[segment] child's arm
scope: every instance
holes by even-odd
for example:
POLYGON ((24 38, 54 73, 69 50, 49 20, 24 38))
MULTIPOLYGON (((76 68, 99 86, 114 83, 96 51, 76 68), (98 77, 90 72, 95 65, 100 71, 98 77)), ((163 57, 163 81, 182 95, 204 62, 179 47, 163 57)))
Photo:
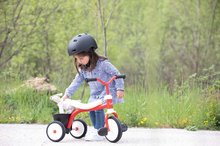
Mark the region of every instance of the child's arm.
POLYGON ((64 93, 63 99, 67 98, 71 98, 72 96, 79 87, 84 80, 84 78, 82 74, 82 73, 78 74, 77 74, 72 82, 69 87, 65 90, 65 95, 64 93))
MULTIPOLYGON (((102 65, 105 72, 111 75, 112 76, 117 75, 121 74, 120 73, 115 66, 111 64, 108 60, 105 60, 102 65)), ((115 84, 117 91, 124 91, 124 80, 122 79, 117 79, 115 80, 116 86, 115 84)))

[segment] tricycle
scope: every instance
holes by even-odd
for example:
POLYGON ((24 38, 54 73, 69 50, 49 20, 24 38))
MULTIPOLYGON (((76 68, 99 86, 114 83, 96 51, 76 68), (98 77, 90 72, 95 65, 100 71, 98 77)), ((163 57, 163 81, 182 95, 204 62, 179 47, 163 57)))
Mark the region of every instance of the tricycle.
POLYGON ((70 133, 74 138, 79 139, 85 136, 87 132, 87 124, 81 119, 76 119, 76 117, 79 113, 93 111, 103 109, 107 109, 105 113, 105 126, 97 131, 100 136, 105 136, 106 139, 110 142, 115 143, 119 141, 121 139, 123 132, 127 131, 128 128, 126 124, 120 122, 118 114, 116 112, 113 107, 112 99, 112 95, 110 94, 109 85, 113 80, 121 78, 125 79, 125 75, 115 75, 107 82, 104 81, 99 78, 87 78, 86 81, 87 82, 97 81, 104 85, 106 90, 106 94, 103 99, 100 99, 96 101, 89 103, 81 103, 80 101, 68 99, 64 100, 61 99, 62 94, 57 94, 50 97, 50 99, 54 101, 58 104, 59 110, 59 114, 57 114, 53 115, 53 117, 54 121, 48 124, 47 128, 46 129, 46 133, 49 139, 54 142, 58 142, 62 140, 65 136, 65 134, 69 134, 70 133))

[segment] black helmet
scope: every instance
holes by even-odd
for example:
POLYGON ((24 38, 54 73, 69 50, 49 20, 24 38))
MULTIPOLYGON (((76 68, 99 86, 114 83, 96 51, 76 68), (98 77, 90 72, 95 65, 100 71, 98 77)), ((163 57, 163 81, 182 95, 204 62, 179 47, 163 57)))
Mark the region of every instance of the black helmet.
POLYGON ((69 43, 68 48, 68 52, 69 56, 74 55, 81 52, 89 52, 91 48, 92 49, 95 49, 93 50, 97 49, 97 44, 94 38, 90 35, 86 33, 82 33, 84 34, 80 34, 74 37, 73 38, 69 43))

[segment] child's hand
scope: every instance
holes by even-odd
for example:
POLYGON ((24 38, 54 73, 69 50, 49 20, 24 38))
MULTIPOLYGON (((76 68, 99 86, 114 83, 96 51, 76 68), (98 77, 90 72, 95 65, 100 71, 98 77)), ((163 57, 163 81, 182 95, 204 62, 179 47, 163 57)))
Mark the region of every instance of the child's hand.
POLYGON ((118 90, 117 92, 117 96, 118 98, 122 98, 124 95, 124 91, 118 90))
POLYGON ((66 95, 65 95, 61 98, 62 101, 66 101, 64 100, 70 98, 66 95))

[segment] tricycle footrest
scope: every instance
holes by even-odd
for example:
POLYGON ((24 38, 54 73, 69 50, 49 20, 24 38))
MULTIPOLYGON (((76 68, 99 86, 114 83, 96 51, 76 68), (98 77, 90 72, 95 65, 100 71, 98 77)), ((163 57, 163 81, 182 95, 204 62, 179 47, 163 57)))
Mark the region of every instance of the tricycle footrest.
POLYGON ((106 136, 108 133, 108 129, 106 127, 102 127, 104 128, 100 128, 98 131, 98 134, 101 136, 106 136))
POLYGON ((122 131, 123 132, 127 131, 128 128, 126 124, 122 123, 121 125, 122 131))

